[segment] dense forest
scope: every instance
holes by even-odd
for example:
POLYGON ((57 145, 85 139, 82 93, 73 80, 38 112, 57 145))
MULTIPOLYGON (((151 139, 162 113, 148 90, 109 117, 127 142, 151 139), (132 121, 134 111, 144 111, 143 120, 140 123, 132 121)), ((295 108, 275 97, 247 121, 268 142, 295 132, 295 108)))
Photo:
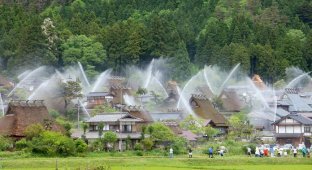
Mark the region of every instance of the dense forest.
POLYGON ((121 74, 125 65, 135 65, 143 67, 154 58, 168 58, 172 69, 172 79, 183 81, 205 65, 218 65, 226 70, 241 62, 242 69, 249 75, 260 74, 267 82, 274 82, 284 76, 286 67, 295 66, 307 71, 312 71, 312 0, 306 0, 152 0, 14 0, 0 0, 0 61, 2 74, 17 75, 21 70, 35 67, 41 65, 49 65, 60 68, 73 64, 80 61, 90 77, 94 76, 108 68, 113 68, 116 74, 121 74))

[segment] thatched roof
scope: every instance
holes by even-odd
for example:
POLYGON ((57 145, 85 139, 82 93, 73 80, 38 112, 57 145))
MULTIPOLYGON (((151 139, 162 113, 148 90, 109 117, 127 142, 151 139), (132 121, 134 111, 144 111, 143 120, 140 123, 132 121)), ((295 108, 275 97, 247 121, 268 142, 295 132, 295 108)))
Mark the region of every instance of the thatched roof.
POLYGON ((5 116, 4 117, 0 119, 0 134, 18 138, 23 137, 25 137, 24 130, 30 125, 38 123, 42 124, 45 128, 46 125, 45 122, 51 122, 51 130, 58 131, 63 131, 63 128, 59 125, 55 123, 51 116, 50 116, 46 107, 43 103, 42 101, 11 101, 8 106, 8 109, 5 116))
POLYGON ((197 96, 199 95, 193 95, 190 99, 191 106, 193 107, 193 110, 197 116, 204 119, 208 119, 212 120, 215 124, 217 126, 227 126, 226 124, 226 120, 223 116, 223 115, 218 112, 214 107, 210 100, 204 96, 203 95, 197 96))
POLYGON ((223 107, 219 109, 223 111, 234 112, 238 112, 245 106, 244 101, 242 101, 240 97, 237 93, 236 91, 232 90, 223 90, 220 96, 221 96, 223 107))
POLYGON ((0 86, 11 87, 14 85, 7 79, 1 75, 0 76, 0 86))
POLYGON ((262 90, 266 89, 266 86, 262 80, 259 75, 255 74, 252 78, 252 81, 258 89, 262 90))

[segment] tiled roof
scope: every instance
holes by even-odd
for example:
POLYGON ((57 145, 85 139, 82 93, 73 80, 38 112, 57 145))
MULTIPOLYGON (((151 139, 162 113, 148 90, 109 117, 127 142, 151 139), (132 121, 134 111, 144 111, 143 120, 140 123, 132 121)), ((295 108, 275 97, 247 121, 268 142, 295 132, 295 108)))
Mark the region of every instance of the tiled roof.
POLYGON ((312 120, 303 116, 302 116, 298 114, 290 114, 286 117, 289 117, 305 125, 312 125, 312 120))
POLYGON ((196 141, 198 137, 197 135, 190 131, 185 131, 183 130, 181 135, 179 136, 181 136, 188 140, 189 141, 196 141))
POLYGON ((112 95, 108 92, 89 92, 91 93, 87 94, 87 97, 97 97, 106 96, 110 96, 112 95))
POLYGON ((278 120, 273 123, 273 124, 277 124, 283 120, 287 118, 291 118, 291 119, 295 120, 304 125, 312 125, 312 120, 309 118, 303 116, 299 114, 290 114, 286 116, 285 116, 278 120))
MULTIPOLYGON (((130 133, 120 133, 116 132, 117 138, 118 139, 127 139, 128 137, 128 136, 132 139, 139 139, 141 138, 141 134, 140 132, 130 133)), ((97 139, 99 138, 99 134, 98 131, 93 131, 91 132, 87 132, 86 134, 86 138, 89 139, 97 139)), ((72 133, 71 137, 72 136, 74 138, 81 138, 81 137, 83 134, 83 132, 79 131, 72 133)), ((146 134, 145 137, 148 137, 148 134, 146 134)), ((105 134, 105 132, 102 133, 105 134)))
POLYGON ((288 98, 291 102, 292 108, 292 110, 290 108, 290 111, 304 111, 312 112, 312 107, 311 107, 306 103, 304 99, 303 99, 297 94, 287 94, 288 98))
POLYGON ((280 138, 291 138, 296 137, 294 138, 300 137, 303 135, 300 133, 277 133, 276 132, 275 137, 280 138))
POLYGON ((90 119, 85 122, 87 122, 91 123, 92 122, 116 122, 122 120, 120 119, 124 119, 128 116, 130 116, 129 119, 130 117, 129 121, 131 118, 131 121, 142 121, 142 119, 137 118, 133 116, 132 116, 126 112, 117 112, 115 113, 106 113, 95 115, 95 116, 90 118, 90 119))
POLYGON ((153 120, 156 121, 171 120, 178 120, 182 119, 182 113, 180 112, 152 112, 150 113, 149 113, 153 120))

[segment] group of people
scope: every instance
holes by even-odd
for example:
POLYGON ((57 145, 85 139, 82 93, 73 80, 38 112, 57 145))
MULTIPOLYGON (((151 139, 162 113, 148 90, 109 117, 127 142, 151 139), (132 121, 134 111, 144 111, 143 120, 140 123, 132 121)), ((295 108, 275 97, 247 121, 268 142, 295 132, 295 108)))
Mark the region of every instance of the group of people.
MULTIPOLYGON (((208 152, 209 158, 213 158, 213 156, 214 152, 213 147, 209 147, 208 152)), ((221 157, 225 156, 224 155, 224 151, 225 152, 224 148, 221 147, 219 151, 218 152, 221 157)), ((193 154, 193 150, 190 148, 188 148, 188 154, 189 158, 192 158, 193 154)), ((173 158, 173 150, 171 147, 169 150, 169 158, 173 158)))
MULTIPOLYGON (((268 148, 261 146, 257 146, 255 149, 255 157, 270 157, 268 156, 275 157, 277 154, 277 157, 287 156, 288 154, 287 150, 281 147, 275 149, 272 147, 268 148)), ((310 155, 311 149, 304 146, 300 149, 303 157, 308 157, 309 159, 310 155)), ((289 149, 289 152, 292 152, 294 157, 297 157, 298 153, 298 149, 295 147, 289 149)), ((252 155, 250 147, 247 147, 247 155, 250 156, 252 155)))

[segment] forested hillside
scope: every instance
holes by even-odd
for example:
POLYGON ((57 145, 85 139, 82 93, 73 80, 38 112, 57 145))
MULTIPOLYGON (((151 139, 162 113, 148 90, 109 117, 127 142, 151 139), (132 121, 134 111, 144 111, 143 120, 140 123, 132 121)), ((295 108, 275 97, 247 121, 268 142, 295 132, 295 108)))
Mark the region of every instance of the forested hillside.
POLYGON ((296 66, 306 71, 312 71, 312 0, 306 0, 17 0, 13 2, 8 0, 0 0, 0 43, 1 71, 7 74, 16 74, 21 70, 41 65, 51 65, 58 68, 73 64, 79 60, 87 71, 90 77, 108 68, 113 68, 116 74, 123 74, 122 70, 125 65, 138 65, 143 67, 154 58, 170 58, 173 79, 183 81, 198 69, 206 65, 216 64, 227 70, 239 63, 247 74, 251 75, 255 73, 260 74, 267 82, 273 82, 283 77, 286 68, 290 66, 296 66))

